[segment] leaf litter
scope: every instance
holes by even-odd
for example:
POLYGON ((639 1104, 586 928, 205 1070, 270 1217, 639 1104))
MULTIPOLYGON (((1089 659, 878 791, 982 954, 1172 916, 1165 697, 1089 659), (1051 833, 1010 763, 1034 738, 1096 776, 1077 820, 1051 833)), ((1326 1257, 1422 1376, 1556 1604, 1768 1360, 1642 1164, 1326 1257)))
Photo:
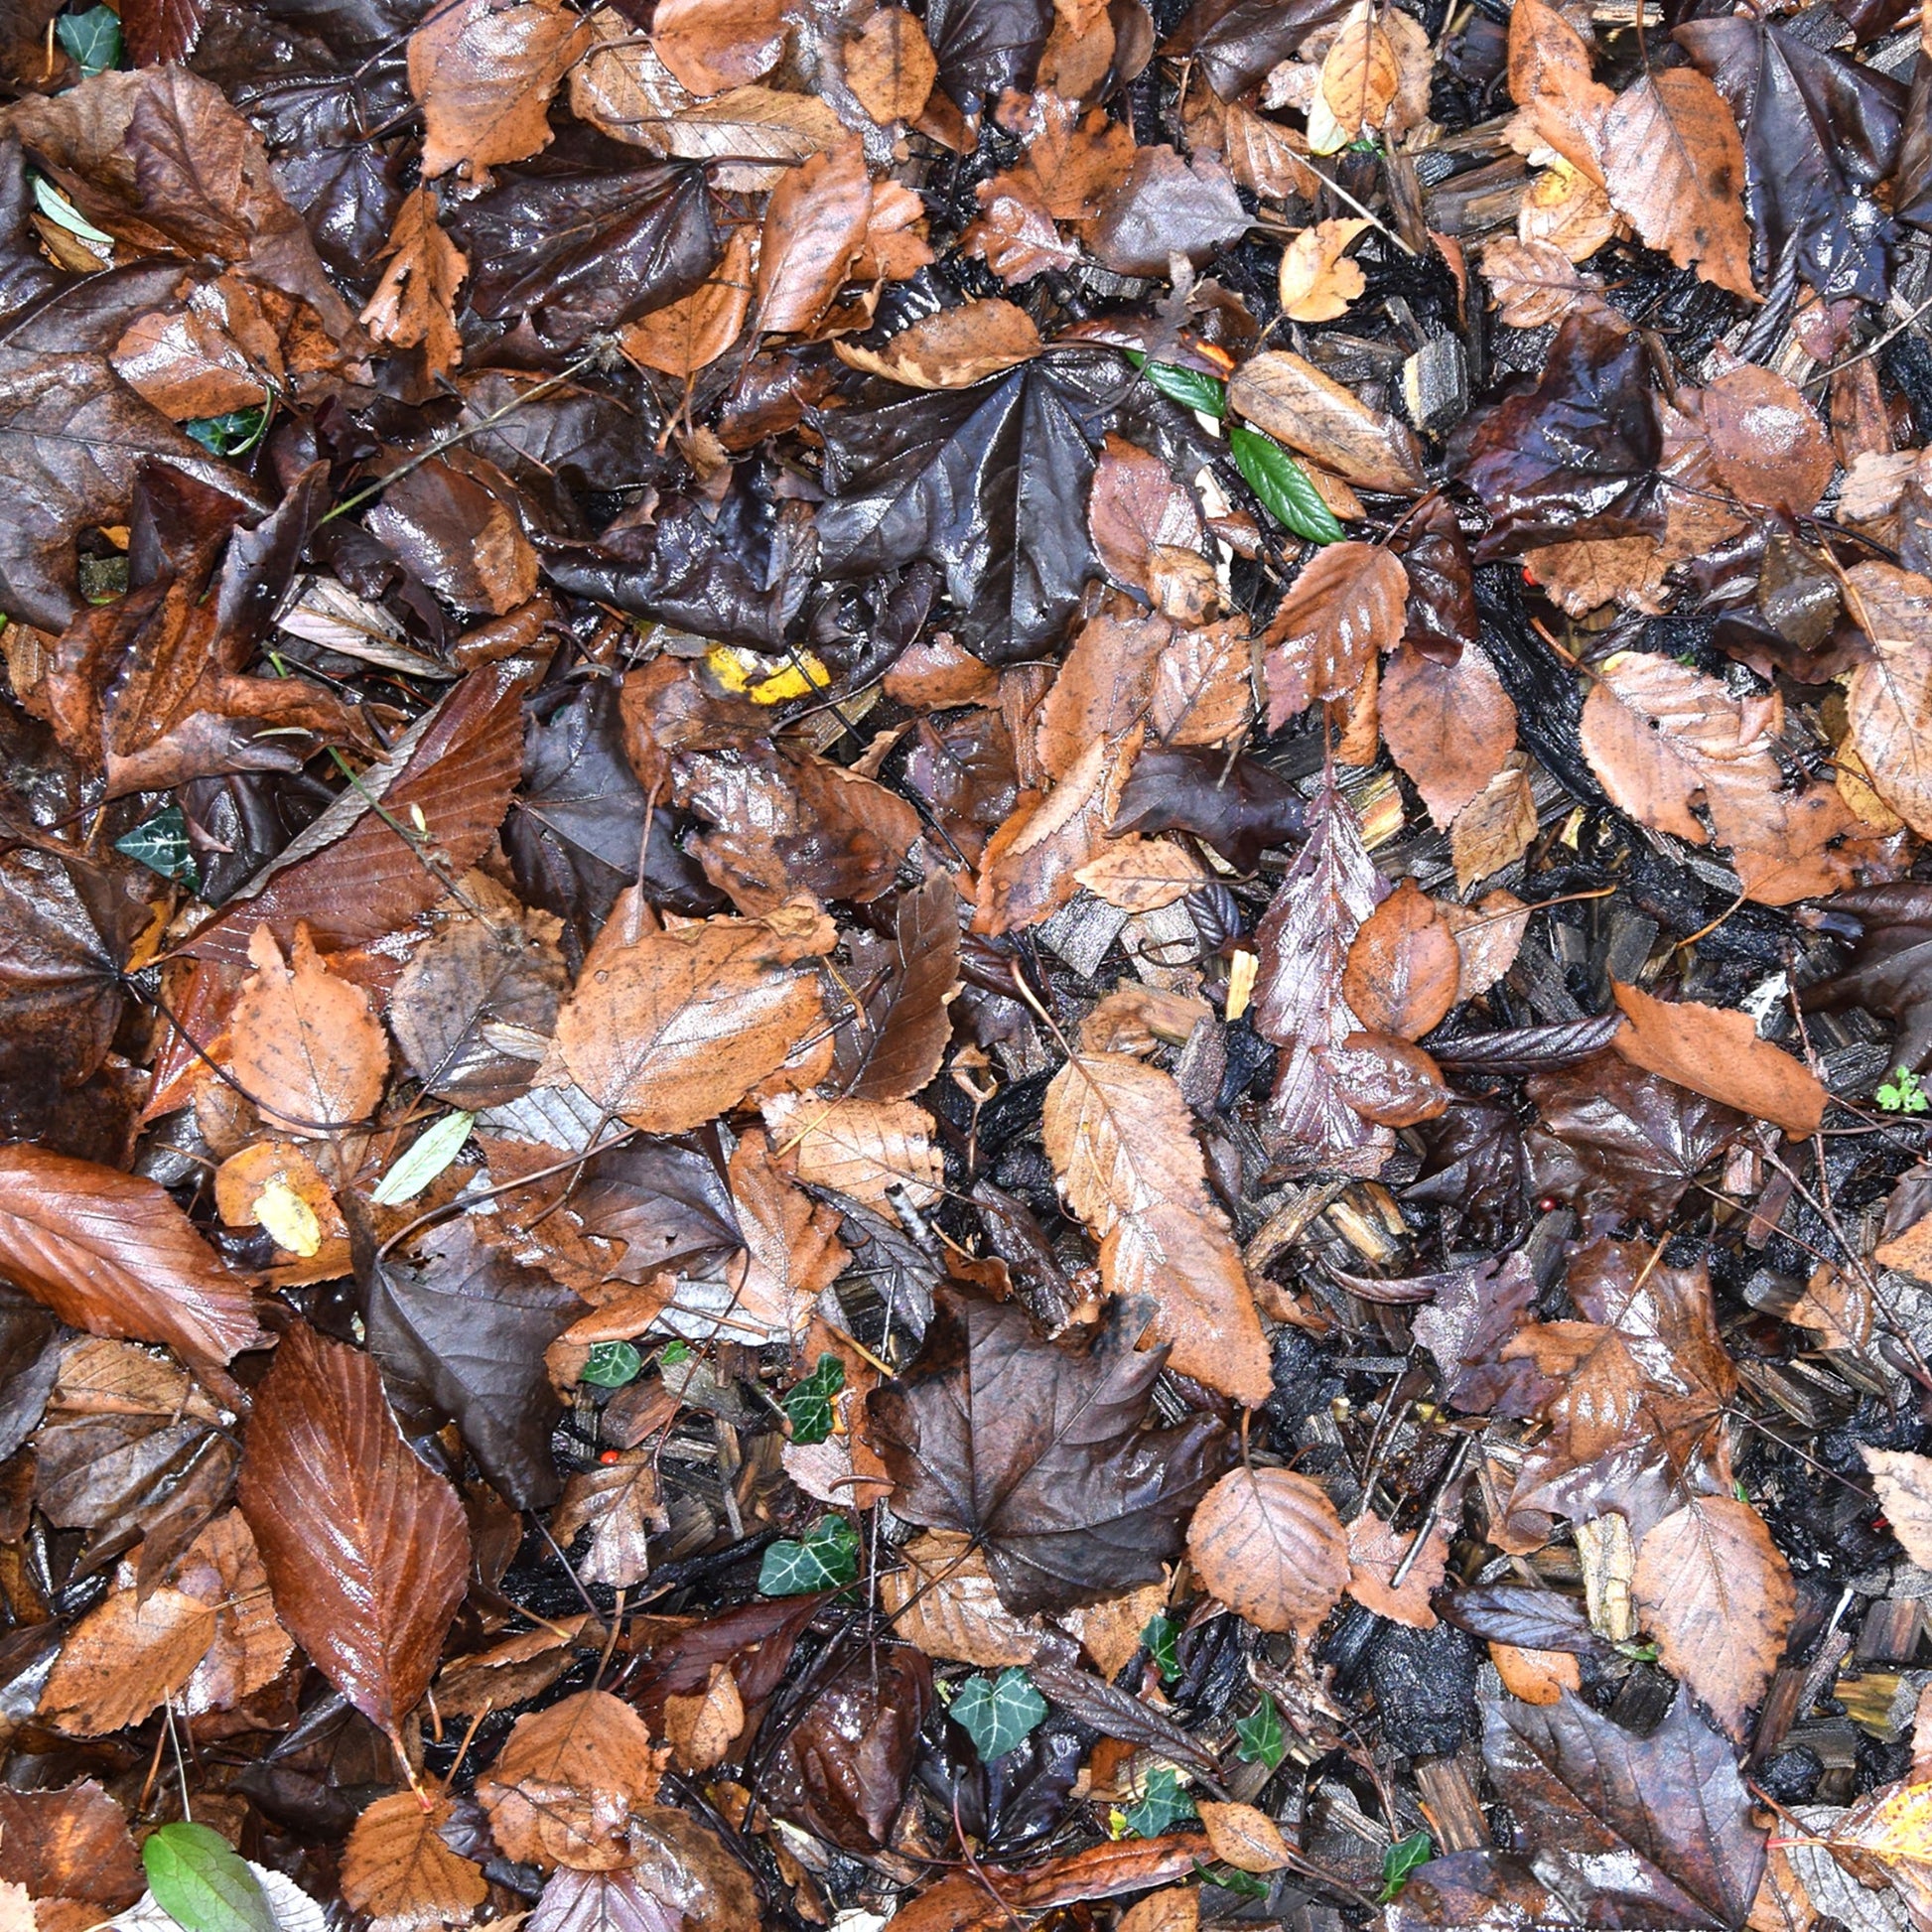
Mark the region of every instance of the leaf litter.
POLYGON ((0 933, 0 1925, 250 1932, 733 1928, 1193 1932, 1201 1925, 1895 1927, 1932 1921, 1932 29, 1903 5, 1621 8, 1531 0, 32 0, 0 27, 0 728, 7 759, 0 933))

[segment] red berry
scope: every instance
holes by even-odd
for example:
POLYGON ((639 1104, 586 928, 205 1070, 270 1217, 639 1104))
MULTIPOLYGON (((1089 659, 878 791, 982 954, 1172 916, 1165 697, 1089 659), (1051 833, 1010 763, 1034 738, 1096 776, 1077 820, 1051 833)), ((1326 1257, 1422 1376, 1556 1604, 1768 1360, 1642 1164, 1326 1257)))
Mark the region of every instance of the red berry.
POLYGON ((617 1464, 621 1459, 621 1452, 614 1449, 606 1449, 600 1452, 599 1460, 602 1465, 608 1466, 617 1464))

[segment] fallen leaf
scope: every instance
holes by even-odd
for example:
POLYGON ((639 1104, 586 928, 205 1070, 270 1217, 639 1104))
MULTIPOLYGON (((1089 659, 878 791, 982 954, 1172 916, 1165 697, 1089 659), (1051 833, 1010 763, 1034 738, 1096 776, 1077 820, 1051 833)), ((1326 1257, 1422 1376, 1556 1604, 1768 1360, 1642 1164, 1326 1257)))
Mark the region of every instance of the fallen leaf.
POLYGON ((1247 361, 1229 382, 1227 401, 1233 411, 1279 441, 1359 487, 1414 494, 1425 487, 1421 446, 1408 427, 1370 407, 1300 356, 1289 351, 1266 350, 1247 361))
POLYGON ((1860 1449, 1891 1528, 1908 1557, 1922 1568, 1931 1567, 1932 1551, 1932 1458, 1912 1453, 1865 1447, 1860 1449))
POLYGON ((1034 358, 1043 346, 1036 327, 1025 311, 1002 299, 988 298, 943 310, 895 334, 882 349, 874 350, 836 341, 834 348, 845 363, 912 388, 929 390, 962 388, 1034 358))
POLYGON ((1183 1515, 1207 1486, 1225 1451, 1221 1426, 1201 1416, 1173 1430, 1142 1431, 1164 1350, 1136 1351, 1134 1330, 1116 1311, 1103 1325, 1072 1328, 1049 1343, 1022 1309, 941 1288, 919 1352, 898 1379, 882 1384, 868 1399, 869 1430, 894 1481, 893 1508, 908 1522, 977 1538, 1004 1606, 1015 1614, 1072 1606, 1157 1578, 1181 1547, 1183 1515))
POLYGON ((1450 1535, 1446 1521, 1433 1517, 1410 1533, 1398 1532, 1378 1514, 1366 1511, 1348 1522, 1349 1566, 1348 1593, 1366 1608, 1411 1628, 1432 1629, 1439 1620, 1429 1600, 1445 1580, 1450 1535), (1393 1580, 1406 1563, 1407 1569, 1399 1587, 1393 1580))
POLYGON ((873 192, 860 142, 854 136, 831 151, 811 157, 788 175, 772 195, 766 212, 755 285, 759 327, 769 334, 806 330, 828 308, 858 257, 872 206, 873 192))
POLYGON ((1283 1468, 1241 1468, 1224 1475, 1196 1509, 1187 1537, 1188 1554, 1206 1589, 1237 1614, 1264 1630, 1311 1636, 1341 1596, 1349 1576, 1348 1536, 1330 1500, 1311 1479, 1283 1468))
POLYGON ((1390 550, 1350 540, 1318 550, 1291 587, 1265 633, 1269 729, 1276 730, 1316 700, 1350 697, 1372 658, 1401 639, 1408 581, 1401 562, 1390 550))
POLYGON ((487 1813, 496 1843, 508 1858, 547 1866, 561 1864, 583 1871, 608 1871, 638 1863, 649 1828, 639 1809, 649 1806, 658 1786, 659 1763, 643 1722, 627 1704, 606 1692, 589 1689, 518 1719, 491 1768, 477 1781, 477 1796, 487 1813))
POLYGON ((1456 1002, 1462 970, 1461 956, 1449 921, 1411 880, 1406 880, 1365 918, 1352 939, 1341 978, 1341 995, 1364 1028, 1414 1040, 1435 1028, 1456 1002))
POLYGON ((249 954, 255 972, 243 990, 231 1023, 233 1074, 271 1127, 302 1136, 326 1136, 367 1119, 381 1095, 388 1071, 388 1046, 365 992, 332 974, 315 949, 305 926, 298 925, 291 960, 285 961, 271 931, 264 924, 250 941, 249 954))
POLYGON ((430 179, 460 168, 470 176, 486 178, 487 169, 536 154, 553 139, 546 113, 552 94, 585 49, 588 37, 581 20, 557 0, 459 0, 430 14, 408 39, 409 87, 422 109, 425 128, 422 174, 430 179))
POLYGON ((1925 751, 1926 720, 1932 704, 1932 580, 1882 564, 1863 563, 1848 573, 1848 610, 1872 642, 1874 656, 1855 668, 1847 695, 1852 740, 1875 790, 1916 831, 1932 825, 1932 762, 1925 751))
POLYGON ((662 0, 651 14, 651 48, 670 72, 695 95, 708 96, 757 80, 778 64, 785 47, 786 25, 779 0, 662 0))
POLYGON ((1772 1121, 1797 1138, 1818 1132, 1829 1096, 1815 1075, 1791 1056, 1758 1036, 1749 1015, 1689 1002, 1665 1003, 1629 985, 1615 984, 1613 994, 1629 1025, 1615 1039, 1616 1050, 1630 1062, 1724 1104, 1772 1121))
POLYGON ((427 1806, 411 1791, 402 1791, 376 1801, 360 1813, 344 1849, 342 1883, 346 1902, 401 1932, 425 1932, 431 1926, 468 1924, 487 1896, 488 1886, 478 1863, 452 1850, 440 1833, 454 1815, 448 1796, 438 1796, 427 1806))
POLYGON ((455 314, 456 296, 469 271, 468 260, 439 224, 435 192, 418 186, 401 204, 385 251, 389 264, 359 320, 377 340, 399 347, 423 346, 426 369, 432 374, 447 375, 462 358, 462 345, 455 314))
POLYGON ((1278 1826, 1255 1807, 1246 1804, 1203 1802, 1196 1807, 1215 1858, 1243 1872, 1265 1873, 1288 1868, 1296 1862, 1278 1826))
POLYGON ((844 52, 845 79, 871 118, 883 126, 896 121, 915 122, 923 110, 937 74, 936 63, 918 18, 903 8, 890 4, 879 9, 844 52))
POLYGON ((277 1613, 313 1662, 369 1721, 400 1743, 400 1727, 430 1683, 444 1637, 467 1588, 469 1537, 455 1490, 421 1463, 403 1442, 383 1394, 379 1372, 372 1358, 297 1322, 283 1341, 256 1398, 236 1492, 273 1590, 277 1613))
POLYGON ((1337 320, 1366 290, 1366 281, 1360 266, 1346 258, 1346 251, 1371 224, 1360 216, 1322 221, 1296 234, 1283 251, 1279 278, 1282 312, 1292 320, 1311 323, 1337 320))

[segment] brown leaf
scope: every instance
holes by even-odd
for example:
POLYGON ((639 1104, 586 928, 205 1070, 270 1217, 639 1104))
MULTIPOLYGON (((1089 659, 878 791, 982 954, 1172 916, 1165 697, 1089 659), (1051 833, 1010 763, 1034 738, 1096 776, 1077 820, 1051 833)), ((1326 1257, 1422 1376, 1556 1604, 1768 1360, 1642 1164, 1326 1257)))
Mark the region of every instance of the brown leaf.
POLYGON ((268 926, 257 927, 248 952, 256 971, 242 991, 231 1022, 233 1073, 270 1126, 303 1136, 322 1136, 367 1119, 379 1099, 388 1073, 388 1044, 365 992, 331 973, 315 950, 305 926, 297 926, 292 962, 285 962, 268 926))
POLYGON ((1591 79, 1592 57, 1588 43, 1566 16, 1542 0, 1531 0, 1511 11, 1508 38, 1508 87, 1530 122, 1531 138, 1515 143, 1527 150, 1540 145, 1553 151, 1593 182, 1602 181, 1603 115, 1614 99, 1609 89, 1591 79))
POLYGON ((1852 741, 1879 796, 1922 836, 1932 827, 1932 737, 1927 734, 1932 714, 1932 582, 1919 574, 1876 563, 1863 563, 1848 572, 1848 610, 1873 643, 1874 656, 1854 670, 1847 698, 1852 741))
POLYGON ((1178 747, 1221 745, 1246 728, 1254 710, 1253 648, 1245 622, 1233 619, 1210 624, 1184 627, 1165 646, 1157 659, 1149 712, 1151 728, 1165 744, 1178 747))
POLYGON ((1384 663, 1378 697, 1380 726, 1391 757, 1416 785, 1437 825, 1445 830, 1497 773, 1516 743, 1517 717, 1515 708, 1481 647, 1465 645, 1453 663, 1443 663, 1405 643, 1384 663))
POLYGON ((207 1603, 167 1585, 144 1595, 128 1580, 81 1619, 69 1638, 42 1691, 38 1713, 52 1725, 76 1736, 99 1736, 141 1722, 188 1683, 214 1638, 214 1612, 207 1603))
POLYGON ((636 901, 621 897, 588 956, 576 990, 558 1015, 556 1042, 570 1073, 598 1105, 651 1134, 684 1132, 739 1104, 759 1083, 807 1086, 824 1073, 830 1053, 822 995, 809 961, 830 950, 836 936, 830 920, 802 899, 759 920, 722 917, 626 940, 636 901))
POLYGON ((621 337, 624 353, 639 364, 686 381, 718 359, 737 342, 749 314, 753 290, 753 230, 747 225, 732 228, 717 266, 701 288, 624 329, 621 337))
POLYGON ((1729 1495, 1696 1496, 1647 1531, 1638 1550, 1632 1590, 1643 1625, 1656 1637, 1663 1665, 1681 1679, 1734 1739, 1748 1735, 1747 1715, 1768 1688, 1793 1620, 1797 1600, 1790 1573, 1762 1518, 1749 1504, 1729 1495))
POLYGON ((22 1885, 38 1902, 69 1901, 113 1913, 136 1901, 147 1885, 122 1807, 92 1778, 57 1789, 21 1790, 0 1786, 0 1881, 22 1885))
POLYGON ((1001 1602, 985 1560, 968 1536, 954 1532, 924 1532, 898 1550, 901 1567, 881 1578, 881 1600, 893 1618, 896 1633, 935 1658, 969 1663, 983 1670, 1027 1665, 1051 1638, 1038 1618, 1014 1616, 1001 1602))
POLYGON ((1141 733, 1137 728, 1115 743, 1096 737, 1065 775, 1046 792, 1027 792, 989 840, 982 860, 973 929, 988 934, 1006 933, 1044 919, 1076 895, 1078 870, 1104 849, 1105 829, 1115 818, 1122 788, 1140 748, 1141 733))
POLYGON ((1256 1874, 1289 1868, 1295 1860, 1278 1826, 1263 1813, 1247 1804, 1202 1801, 1196 1808, 1215 1858, 1239 1870, 1256 1874))
POLYGON ((1088 504, 1088 528, 1103 566, 1122 586, 1148 593, 1160 611, 1181 622, 1200 620, 1214 599, 1217 587, 1206 557, 1204 527, 1192 496, 1175 482, 1165 463, 1117 435, 1109 434, 1094 479, 1088 504))
POLYGON ((452 1487, 417 1459, 396 1429, 374 1360, 298 1322, 292 1327, 256 1397, 236 1493, 267 1572, 279 1616, 315 1664, 359 1712, 394 1738, 434 1674, 442 1642, 467 1587, 470 1540, 461 1506, 452 1487))
POLYGON ((877 985, 861 990, 860 1008, 850 1032, 841 1031, 831 1084, 855 1099, 889 1102, 909 1098, 927 1085, 938 1071, 952 1034, 949 1004, 959 991, 959 894, 949 875, 937 872, 921 887, 897 900, 892 944, 860 950, 858 939, 849 940, 858 974, 879 974, 877 985))
POLYGON ((1700 277, 1749 301, 1757 299, 1750 271, 1751 239, 1743 208, 1745 166, 1742 140, 1728 104, 1707 77, 1690 66, 1649 69, 1603 110, 1601 157, 1611 206, 1632 222, 1646 245, 1666 251, 1679 268, 1696 264, 1700 277))
MULTIPOLYGON (((1823 423, 1795 384, 1775 371, 1749 363, 1725 371, 1701 392, 1698 411, 1719 473, 1726 486, 1745 504, 1798 516, 1810 512, 1828 485, 1838 466, 1823 423)), ((1669 71, 1701 79, 1692 69, 1669 71)))
POLYGON ((1462 959, 1443 911, 1410 880, 1404 880, 1359 927, 1350 945, 1341 983, 1342 997, 1366 1029, 1416 1039, 1432 1030, 1456 1002, 1462 959))
POLYGON ((1239 1468, 1223 1476, 1198 1507, 1188 1533, 1188 1553, 1205 1588, 1231 1609, 1263 1630, 1311 1636, 1339 1598, 1349 1579, 1349 1537, 1326 1494, 1309 1478, 1282 1468, 1239 1468))
POLYGON ((420 171, 428 179, 460 168, 471 177, 483 179, 491 166, 525 159, 547 146, 553 137, 546 114, 552 94, 588 45, 585 25, 559 0, 459 0, 431 12, 408 38, 409 88, 422 108, 425 132, 420 171))
POLYGON ((660 0, 651 15, 651 48, 678 81, 696 95, 709 96, 757 80, 776 66, 783 53, 786 33, 782 0, 660 0))
POLYGON ((1330 155, 1366 133, 1379 130, 1394 103, 1401 78, 1394 46, 1381 25, 1374 0, 1359 0, 1343 20, 1324 58, 1318 79, 1318 108, 1310 115, 1311 150, 1330 155))
POLYGON ((1038 711, 1035 737, 1040 766, 1055 779, 1065 780, 1091 761, 1096 741, 1116 741, 1138 723, 1148 708, 1154 667, 1173 629, 1164 619, 1137 615, 1123 620, 1102 614, 1081 627, 1038 711))
POLYGON ((1667 1003, 1620 982, 1612 990, 1629 1026, 1614 1041, 1618 1052, 1627 1060, 1706 1097, 1775 1123, 1796 1138, 1818 1131, 1829 1095, 1813 1073, 1786 1052, 1759 1037, 1749 1015, 1689 1002, 1667 1003))
POLYGON ((1075 872, 1080 885, 1100 898, 1130 912, 1150 911, 1171 904, 1206 883, 1208 876, 1199 862, 1173 841, 1133 836, 1109 842, 1097 857, 1075 872))
POLYGON ((933 1116, 911 1100, 885 1102, 806 1095, 776 1095, 762 1104, 766 1126, 782 1163, 805 1183, 851 1196, 885 1213, 894 1213, 898 1202, 915 1209, 929 1208, 941 1198, 944 1175, 943 1160, 933 1142, 933 1116))
POLYGON ((1347 1524, 1350 1574, 1347 1590, 1364 1608, 1418 1630, 1434 1628, 1439 1620, 1429 1598, 1445 1580, 1449 1544, 1449 1523, 1437 1517, 1413 1532, 1397 1532, 1388 1521, 1372 1511, 1365 1511, 1347 1524), (1394 1585, 1395 1574, 1407 1562, 1408 1568, 1401 1587, 1394 1585), (1421 1546, 1410 1562, 1412 1548, 1419 1542, 1421 1546))
POLYGON ((1330 1079, 1336 1096, 1365 1120, 1386 1127, 1411 1126, 1443 1115, 1453 1099, 1434 1058, 1408 1040, 1378 1032, 1357 1031, 1317 1050, 1317 1058, 1330 1079))
POLYGON ((1178 1087, 1172 1076, 1123 1053, 1074 1054, 1046 1089, 1042 1137, 1068 1203, 1101 1240, 1101 1276, 1111 1294, 1124 1298, 1152 1295, 1158 1309, 1153 1331, 1170 1344, 1173 1367, 1253 1406, 1273 1390, 1269 1358, 1248 1277, 1224 1215, 1207 1191, 1205 1163, 1178 1087))
POLYGON ((469 261, 440 225, 435 192, 421 185, 406 197, 397 212, 384 252, 389 264, 359 320, 377 340, 399 347, 422 345, 429 374, 446 376, 462 358, 462 345, 455 318, 456 296, 469 270, 469 261))
POLYGON ((224 1363, 236 1352, 263 1344, 247 1286, 222 1266, 170 1196, 156 1182, 30 1146, 0 1148, 0 1242, 4 1242, 6 1277, 69 1322, 93 1334, 166 1343, 192 1363, 224 1363))
POLYGON ((1537 328, 1556 323, 1573 310, 1601 300, 1602 278, 1572 263, 1562 249, 1547 240, 1523 240, 1504 235, 1485 242, 1479 258, 1480 270, 1490 289, 1490 299, 1505 327, 1537 328))
POLYGON ((870 349, 837 340, 833 346, 843 362, 911 388, 934 390, 964 387, 1036 356, 1043 346, 1037 328, 1026 312, 999 298, 972 301, 935 313, 895 334, 882 349, 870 349))
POLYGON ((1265 669, 1269 696, 1268 729, 1276 730, 1316 700, 1350 697, 1373 656, 1401 640, 1409 579, 1400 560, 1389 549, 1349 540, 1321 549, 1304 568, 1280 606, 1266 633, 1265 669))
POLYGON ((1236 414, 1358 487, 1413 495, 1426 486, 1421 444, 1407 426, 1361 402, 1354 394, 1291 351, 1268 350, 1254 356, 1237 371, 1229 384, 1228 405, 1236 414))
POLYGON ((1358 264, 1346 258, 1346 251, 1372 223, 1361 217, 1327 219, 1296 234, 1283 250, 1279 279, 1282 312, 1291 319, 1305 323, 1337 320, 1366 289, 1366 281, 1358 264))
POLYGON ((865 239, 874 195, 861 145, 855 135, 790 172, 771 195, 765 213, 756 286, 759 328, 767 334, 806 330, 828 308, 853 267, 865 239))
POLYGON ((873 15, 862 32, 844 51, 845 79, 869 116, 880 125, 916 120, 924 108, 936 76, 936 63, 919 19, 900 6, 884 5, 873 15))
POLYGON ((586 1582, 625 1588, 642 1581, 649 1572, 647 1541, 651 1534, 668 1528, 670 1520, 663 1506, 657 1478, 657 1446, 623 1451, 570 1476, 549 1526, 559 1546, 566 1549, 586 1527, 592 1531, 592 1540, 576 1567, 578 1576, 586 1582))
POLYGON ((345 1901, 398 1932, 428 1932, 428 1927, 468 1924, 489 1893, 480 1865, 452 1850, 440 1834, 455 1814, 448 1796, 438 1795, 426 1806, 413 1791, 401 1791, 376 1801, 360 1813, 344 1849, 341 1883, 345 1901))
POLYGON ((1512 753, 1499 770, 1458 813, 1451 828, 1450 844, 1458 889, 1464 891, 1519 859, 1537 836, 1538 820, 1527 760, 1518 753, 1512 753))
POLYGON ((660 1767, 644 1724, 630 1706, 609 1693, 591 1689, 519 1718, 490 1770, 477 1780, 477 1795, 488 1816, 496 1843, 511 1860, 604 1872, 636 1863, 646 1826, 636 1814, 656 1793, 660 1767))
POLYGON ((1922 1569, 1932 1569, 1932 1458, 1910 1452, 1863 1447, 1861 1451, 1886 1518, 1904 1553, 1922 1569))
POLYGON ((833 1206, 816 1201, 793 1183, 774 1160, 763 1132, 755 1128, 742 1135, 730 1159, 731 1191, 747 1252, 730 1267, 733 1307, 725 1331, 734 1334, 740 1322, 765 1339, 787 1340, 804 1335, 818 1295, 840 1274, 851 1257, 838 1236, 842 1218, 833 1206))

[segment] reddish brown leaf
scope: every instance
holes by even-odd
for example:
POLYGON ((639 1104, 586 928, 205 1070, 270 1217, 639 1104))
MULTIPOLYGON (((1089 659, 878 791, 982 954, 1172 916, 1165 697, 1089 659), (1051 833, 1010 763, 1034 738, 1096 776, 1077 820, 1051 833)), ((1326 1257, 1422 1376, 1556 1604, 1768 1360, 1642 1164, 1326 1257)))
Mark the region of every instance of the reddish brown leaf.
POLYGON ((1817 1132, 1829 1096, 1815 1075, 1789 1054, 1759 1037, 1749 1015, 1689 1002, 1665 1003, 1634 987, 1618 984, 1613 992, 1630 1027, 1616 1038, 1616 1049, 1628 1060, 1711 1099, 1771 1121, 1796 1137, 1817 1132))
POLYGON ((1342 997, 1366 1029, 1416 1039, 1433 1029, 1456 1003, 1462 959, 1448 921, 1412 880, 1405 880, 1362 923, 1351 942, 1341 980, 1342 997))
POLYGON ((1240 1468, 1222 1477, 1198 1507, 1188 1533, 1188 1552, 1205 1587, 1235 1612, 1265 1630, 1311 1636, 1340 1596, 1349 1577, 1349 1538, 1327 1496, 1310 1478, 1281 1468, 1240 1468))
POLYGON ((365 1717, 395 1738, 434 1674, 445 1634, 466 1590, 470 1540, 461 1506, 449 1483, 429 1470, 402 1441, 371 1357, 296 1323, 255 1399, 237 1492, 265 1566, 279 1615, 314 1663, 365 1717))
POLYGON ((1269 727, 1274 731, 1316 700, 1350 697, 1374 654, 1393 646, 1402 636, 1408 580, 1400 560, 1389 550, 1357 541, 1326 546, 1306 566, 1278 610, 1266 634, 1265 666, 1269 699, 1269 727))

